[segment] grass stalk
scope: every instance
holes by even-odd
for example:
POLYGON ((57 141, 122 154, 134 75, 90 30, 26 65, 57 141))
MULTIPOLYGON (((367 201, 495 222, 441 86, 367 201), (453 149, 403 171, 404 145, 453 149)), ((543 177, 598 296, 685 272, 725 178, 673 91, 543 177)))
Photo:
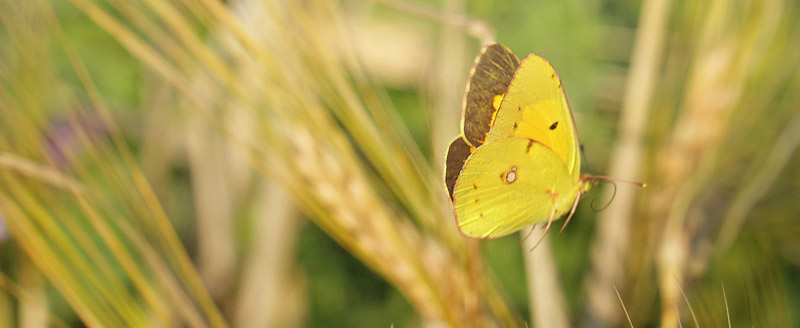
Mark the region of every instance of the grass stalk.
MULTIPOLYGON (((620 129, 618 139, 611 152, 608 174, 616 178, 632 181, 640 181, 644 155, 644 133, 652 106, 652 99, 658 79, 667 29, 667 23, 671 7, 671 0, 650 0, 643 3, 633 48, 620 121, 620 129)), ((619 188, 612 203, 599 215, 596 235, 592 245, 592 269, 586 276, 589 312, 594 321, 606 326, 616 326, 620 324, 621 314, 613 305, 615 301, 615 293, 611 286, 625 286, 625 259, 628 258, 632 223, 634 217, 635 199, 640 190, 633 188, 619 188)), ((607 190, 604 199, 610 199, 613 195, 607 190)))

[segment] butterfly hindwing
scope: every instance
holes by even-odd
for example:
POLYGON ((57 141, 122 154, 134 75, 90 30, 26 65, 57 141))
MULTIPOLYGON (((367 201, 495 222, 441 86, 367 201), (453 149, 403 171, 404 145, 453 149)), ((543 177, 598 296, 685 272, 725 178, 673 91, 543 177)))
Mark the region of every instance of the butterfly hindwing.
POLYGON ((471 146, 467 144, 465 140, 461 135, 450 143, 447 154, 445 165, 445 182, 451 202, 453 198, 453 192, 456 181, 461 171, 466 160, 472 151, 471 146))
POLYGON ((467 160, 456 183, 453 200, 459 229, 465 236, 477 238, 494 238, 503 236, 535 223, 547 220, 555 207, 557 218, 568 212, 579 190, 559 156, 545 145, 534 140, 520 137, 509 137, 490 142, 476 149, 467 160))

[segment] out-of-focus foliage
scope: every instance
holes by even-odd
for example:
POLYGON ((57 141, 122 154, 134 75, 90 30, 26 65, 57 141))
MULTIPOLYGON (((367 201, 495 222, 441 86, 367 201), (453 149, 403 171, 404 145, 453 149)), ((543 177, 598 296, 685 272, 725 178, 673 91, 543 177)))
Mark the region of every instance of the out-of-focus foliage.
POLYGON ((800 139, 800 3, 789 1, 446 1, 114 0, 26 1, 0 0, 0 285, 0 326, 205 326, 282 327, 531 326, 564 313, 568 325, 625 326, 629 314, 634 327, 686 325, 792 327, 800 323, 800 222, 798 146, 800 139), (550 60, 563 80, 584 149, 584 171, 599 175, 610 171, 649 184, 643 191, 622 183, 592 190, 563 234, 549 236, 550 258, 534 262, 514 237, 485 241, 467 240, 457 232, 441 178, 444 147, 458 132, 461 96, 473 55, 489 39, 496 39, 521 56, 534 52, 550 60), (553 271, 558 311, 542 314, 536 304, 537 273, 553 271), (595 211, 611 200, 608 210, 595 211))

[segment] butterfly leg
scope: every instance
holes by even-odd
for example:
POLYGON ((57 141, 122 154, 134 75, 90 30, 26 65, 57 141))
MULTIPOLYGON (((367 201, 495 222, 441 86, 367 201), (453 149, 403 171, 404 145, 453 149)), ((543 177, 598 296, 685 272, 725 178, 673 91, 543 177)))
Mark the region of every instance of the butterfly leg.
POLYGON ((583 193, 584 192, 579 192, 578 195, 575 200, 572 208, 559 233, 559 235, 563 232, 565 228, 573 216, 576 210, 578 204, 583 193))
POLYGON ((556 210, 555 208, 554 208, 549 219, 544 231, 541 237, 540 238, 530 251, 532 251, 542 242, 550 228, 555 216, 556 210))
POLYGON ((530 229, 523 239, 519 241, 517 245, 519 246, 520 245, 531 236, 536 226, 536 224, 535 224, 531 226, 530 229))

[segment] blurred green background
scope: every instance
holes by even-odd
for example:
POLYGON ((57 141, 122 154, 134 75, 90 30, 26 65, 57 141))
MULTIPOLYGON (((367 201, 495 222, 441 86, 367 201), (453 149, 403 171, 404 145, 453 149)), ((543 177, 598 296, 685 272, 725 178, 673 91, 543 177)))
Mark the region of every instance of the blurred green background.
POLYGON ((800 15, 797 1, 404 1, 117 0, 29 1, 0 0, 0 233, 0 327, 77 326, 196 326, 291 327, 590 326, 726 326, 797 327, 800 323, 800 222, 798 146, 800 139, 800 15), (472 60, 483 44, 496 39, 522 58, 532 52, 550 60, 562 79, 584 151, 584 172, 646 182, 648 188, 603 184, 589 192, 564 234, 550 233, 542 258, 534 261, 516 236, 484 241, 468 240, 458 234, 441 177, 446 146, 459 132, 461 101, 472 60), (555 272, 555 277, 535 277, 537 272, 555 272), (543 295, 543 284, 558 293, 543 295))

